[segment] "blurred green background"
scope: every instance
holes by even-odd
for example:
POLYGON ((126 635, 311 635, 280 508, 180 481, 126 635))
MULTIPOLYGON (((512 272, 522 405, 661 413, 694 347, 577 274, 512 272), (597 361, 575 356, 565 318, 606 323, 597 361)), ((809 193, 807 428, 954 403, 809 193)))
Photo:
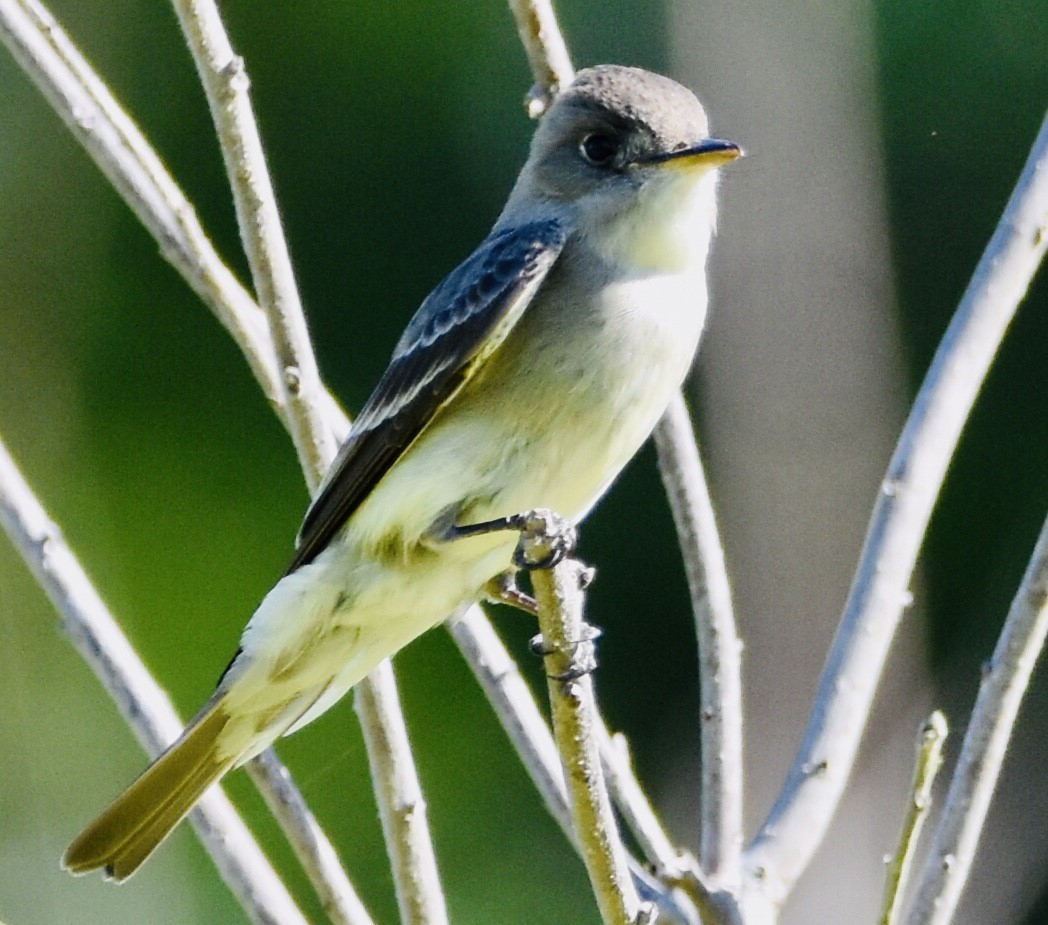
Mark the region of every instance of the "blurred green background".
MULTIPOLYGON (((151 668, 186 716, 203 701, 236 644, 241 627, 287 560, 307 496, 290 446, 236 351, 6 53, 0 53, 0 434, 151 668)), ((430 288, 485 235, 522 161, 531 129, 520 104, 531 79, 508 12, 500 2, 447 4, 432 0, 263 4, 238 0, 221 4, 235 46, 244 58, 323 374, 351 411, 360 407, 407 319, 430 288)), ((1048 102, 1048 22, 1042 1, 906 3, 890 0, 860 12, 868 29, 873 92, 860 102, 878 126, 898 327, 905 363, 896 388, 911 396, 1014 182, 1048 102)), ((157 925, 245 921, 186 827, 122 889, 61 875, 56 862, 68 838, 143 766, 142 754, 91 675, 59 634, 54 614, 10 546, 0 541, 0 916, 6 925, 147 922, 157 925)), ((1048 281, 1042 276, 1012 330, 966 434, 926 547, 921 584, 930 675, 959 720, 973 696, 978 663, 987 656, 1048 504, 1048 281)), ((454 922, 597 922, 582 869, 547 816, 448 637, 438 629, 396 659, 454 922)), ((630 736, 640 773, 659 796, 672 831, 695 843, 693 819, 672 794, 693 787, 696 665, 686 593, 650 449, 644 451, 583 532, 582 555, 599 568, 590 613, 605 628, 599 684, 610 721, 630 736)), ((204 101, 172 11, 156 0, 61 0, 52 9, 153 141, 225 257, 246 278, 224 174, 204 101)), ((394 922, 396 912, 359 733, 348 701, 279 749, 335 842, 376 921, 394 922)), ((673 4, 562 0, 558 10, 577 64, 614 61, 676 72, 673 4)), ((228 786, 315 922, 322 916, 257 796, 239 773, 228 786)), ((1001 889, 1017 896, 1011 921, 1048 922, 1048 858, 1038 857, 1001 889)), ((744 265, 746 242, 732 237, 732 194, 792 153, 760 147, 725 184, 724 243, 744 265)), ((1013 803, 1044 814, 1047 777, 1037 757, 1006 781, 1013 803)), ((730 82, 758 94, 763 54, 740 27, 730 82)), ((1048 690, 1040 680, 1019 733, 1042 760, 1048 690)), ((707 99, 717 131, 747 144, 743 123, 717 95, 707 99)), ((528 621, 507 612, 498 624, 537 681, 526 647, 528 621)), ((812 128, 814 144, 833 150, 833 122, 812 128)), ((699 399, 715 445, 718 406, 701 394, 699 399)), ((790 239, 791 218, 773 213, 769 231, 790 239)), ((702 71, 706 34, 688 38, 702 71)), ((826 3, 827 29, 848 29, 826 3)), ((715 316, 709 349, 731 317, 715 316)), ((774 474, 772 453, 752 464, 774 474)), ((804 620, 788 611, 760 619, 804 620)))

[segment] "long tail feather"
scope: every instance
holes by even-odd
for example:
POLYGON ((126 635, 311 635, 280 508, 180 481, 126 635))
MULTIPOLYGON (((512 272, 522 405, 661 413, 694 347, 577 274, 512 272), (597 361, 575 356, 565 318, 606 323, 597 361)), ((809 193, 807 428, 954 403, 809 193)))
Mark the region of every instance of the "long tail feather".
POLYGON ((180 739, 165 752, 115 801, 73 841, 63 857, 63 866, 75 875, 102 868, 111 879, 122 881, 134 872, 192 808, 208 788, 234 766, 238 756, 219 754, 220 737, 229 720, 220 700, 201 713, 180 739))

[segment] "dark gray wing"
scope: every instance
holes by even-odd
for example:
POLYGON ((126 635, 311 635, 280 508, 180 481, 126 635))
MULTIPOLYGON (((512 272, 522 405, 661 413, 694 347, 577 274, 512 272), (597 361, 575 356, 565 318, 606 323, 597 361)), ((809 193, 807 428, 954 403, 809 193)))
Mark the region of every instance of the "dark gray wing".
POLYGON ((522 314, 563 248, 566 235, 560 222, 549 219, 493 233, 427 297, 405 331, 380 382, 362 410, 305 517, 289 572, 315 559, 384 474, 481 365, 498 348, 522 314))

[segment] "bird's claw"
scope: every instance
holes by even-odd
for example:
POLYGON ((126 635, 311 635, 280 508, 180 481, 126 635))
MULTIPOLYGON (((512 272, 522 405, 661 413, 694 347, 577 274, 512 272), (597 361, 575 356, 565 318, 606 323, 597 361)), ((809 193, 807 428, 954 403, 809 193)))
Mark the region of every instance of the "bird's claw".
POLYGON ((513 555, 513 562, 516 567, 525 570, 550 569, 572 555, 577 544, 577 532, 573 524, 565 518, 549 509, 539 508, 510 517, 510 525, 520 531, 521 536, 513 555))
MULTIPOLYGON (((569 655, 570 661, 567 671, 547 676, 552 680, 564 683, 574 681, 592 672, 598 667, 595 643, 603 633, 599 628, 583 622, 580 638, 569 643, 562 649, 569 655)), ((533 654, 544 658, 557 653, 562 648, 549 645, 540 633, 529 641, 529 647, 533 654)))

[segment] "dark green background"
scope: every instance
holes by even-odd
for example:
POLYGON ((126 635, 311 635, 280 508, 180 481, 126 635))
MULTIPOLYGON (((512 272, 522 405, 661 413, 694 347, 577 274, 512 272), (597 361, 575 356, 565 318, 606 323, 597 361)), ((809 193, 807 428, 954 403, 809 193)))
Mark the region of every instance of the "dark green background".
MULTIPOLYGON (((147 661, 186 715, 203 700, 236 644, 241 626, 286 562, 307 496, 289 444, 231 343, 6 55, 0 56, 0 433, 147 661)), ((360 407, 414 306, 487 231, 524 156, 531 129, 519 104, 531 80, 508 13, 501 3, 413 2, 261 4, 239 0, 222 4, 235 47, 247 60, 253 95, 324 377, 351 410, 360 407)), ((1042 1, 906 3, 892 0, 876 7, 882 116, 899 302, 914 389, 955 306, 964 280, 977 260, 1029 148, 1048 99, 1048 21, 1042 1)), ((0 543, 0 858, 0 917, 10 925, 63 921, 235 922, 241 915, 186 830, 124 890, 61 877, 54 866, 67 837, 142 766, 141 755, 88 671, 57 636, 48 605, 6 545, 0 543)), ((548 819, 450 641, 438 630, 396 658, 453 917, 456 923, 596 921, 580 865, 548 819)), ((1048 286, 1043 278, 1020 315, 976 410, 932 528, 924 559, 934 664, 966 672, 987 654, 1048 504, 1046 384, 1048 286)), ((669 729, 690 738, 694 718, 663 715, 695 682, 686 596, 649 449, 645 451, 584 532, 582 555, 600 567, 590 606, 604 628, 602 695, 612 722, 629 732, 642 776, 654 781, 667 772, 658 749, 669 729), (644 523, 644 536, 624 544, 619 526, 627 516, 644 523)), ((198 209, 221 252, 246 279, 226 183, 203 97, 171 9, 157 1, 66 2, 53 9, 146 131, 198 209)), ((358 730, 347 703, 280 747, 379 922, 396 916, 358 730)), ((666 69, 659 5, 562 0, 560 14, 578 64, 609 60, 666 69)), ((236 774, 229 786, 314 917, 318 910, 252 789, 236 774)), ((499 625, 520 652, 532 630, 525 620, 506 613, 499 625)), ((1033 710, 1046 706, 1042 683, 1033 710)))

